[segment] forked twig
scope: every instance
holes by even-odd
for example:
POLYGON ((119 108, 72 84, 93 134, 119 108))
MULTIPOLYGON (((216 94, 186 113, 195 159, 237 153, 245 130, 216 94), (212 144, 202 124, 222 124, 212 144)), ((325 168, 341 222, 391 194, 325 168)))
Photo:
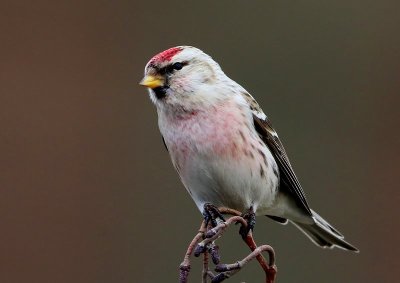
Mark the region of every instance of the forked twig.
POLYGON ((190 257, 195 247, 200 240, 203 239, 204 235, 206 231, 206 226, 204 221, 203 221, 200 227, 198 232, 191 242, 188 247, 183 261, 180 265, 180 273, 179 277, 180 283, 186 283, 190 270, 190 257))
POLYGON ((229 226, 234 223, 240 223, 245 226, 247 226, 246 220, 242 217, 240 212, 229 208, 219 208, 219 211, 224 214, 233 215, 225 222, 220 222, 215 228, 207 227, 203 220, 198 233, 193 239, 189 245, 183 261, 180 266, 180 283, 187 283, 190 269, 190 257, 192 253, 197 257, 203 252, 203 261, 202 282, 207 283, 210 277, 212 283, 218 283, 232 276, 242 269, 249 262, 255 258, 256 258, 266 275, 266 283, 273 283, 275 280, 277 269, 275 263, 275 254, 273 248, 268 245, 257 246, 255 242, 251 230, 244 240, 252 252, 243 259, 232 264, 220 264, 219 262, 220 258, 217 245, 215 245, 215 241, 220 238, 229 226), (219 273, 215 276, 209 269, 209 254, 215 266, 215 270, 219 273), (269 261, 268 265, 262 253, 267 250, 269 257, 269 261))

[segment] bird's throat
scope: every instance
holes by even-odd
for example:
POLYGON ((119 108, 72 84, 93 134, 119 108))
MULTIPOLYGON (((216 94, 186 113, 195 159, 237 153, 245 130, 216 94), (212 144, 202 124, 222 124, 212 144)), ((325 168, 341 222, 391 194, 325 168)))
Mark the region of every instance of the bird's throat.
POLYGON ((153 89, 154 92, 157 98, 158 99, 162 99, 166 97, 166 93, 169 87, 167 86, 160 86, 162 87, 157 87, 153 89))

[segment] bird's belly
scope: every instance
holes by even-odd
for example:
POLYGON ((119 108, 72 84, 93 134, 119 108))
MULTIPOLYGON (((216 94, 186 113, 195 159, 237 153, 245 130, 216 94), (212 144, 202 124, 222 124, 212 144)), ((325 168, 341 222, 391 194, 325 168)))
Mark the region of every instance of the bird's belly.
POLYGON ((201 211, 204 204, 208 202, 218 206, 222 206, 231 208, 242 211, 253 207, 256 212, 272 205, 275 198, 278 184, 278 176, 274 173, 272 165, 261 172, 260 165, 252 163, 250 159, 244 158, 237 160, 231 160, 212 158, 211 159, 205 158, 197 159, 189 164, 185 169, 180 172, 181 179, 194 200, 201 211))
POLYGON ((258 207, 262 212, 273 203, 279 183, 279 173, 274 159, 269 150, 259 137, 252 124, 252 114, 234 103, 228 103, 214 111, 205 113, 197 113, 185 119, 168 121, 170 123, 163 123, 164 119, 159 120, 160 129, 163 135, 173 162, 186 188, 191 195, 201 211, 205 202, 209 202, 217 206, 225 206, 241 211, 248 209, 252 206, 257 211, 258 207))

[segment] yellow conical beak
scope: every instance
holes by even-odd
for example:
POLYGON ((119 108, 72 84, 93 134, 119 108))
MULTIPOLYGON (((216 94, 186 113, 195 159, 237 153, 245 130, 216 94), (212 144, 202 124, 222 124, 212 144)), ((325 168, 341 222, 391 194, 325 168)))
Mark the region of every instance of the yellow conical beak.
POLYGON ((146 75, 139 84, 149 88, 153 89, 157 87, 160 87, 164 85, 164 79, 161 77, 149 75, 146 75))

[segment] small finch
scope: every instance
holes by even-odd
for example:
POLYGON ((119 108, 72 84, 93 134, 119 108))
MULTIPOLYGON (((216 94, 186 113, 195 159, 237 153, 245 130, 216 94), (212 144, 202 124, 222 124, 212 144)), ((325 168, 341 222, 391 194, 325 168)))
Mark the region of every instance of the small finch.
MULTIPOLYGON (((338 247, 346 250, 359 251, 355 247, 345 241, 343 235, 309 207, 302 188, 293 170, 283 146, 270 121, 252 96, 240 85, 228 77, 211 57, 200 50, 189 46, 181 46, 168 49, 154 56, 145 66, 145 76, 140 84, 149 88, 150 97, 157 109, 159 127, 165 145, 182 182, 199 209, 207 220, 219 214, 215 207, 228 207, 242 212, 249 224, 247 229, 252 229, 255 223, 255 215, 265 215, 278 222, 284 224, 291 222, 309 237, 316 245, 326 248, 338 247)), ((248 231, 240 231, 244 237, 248 231)))

